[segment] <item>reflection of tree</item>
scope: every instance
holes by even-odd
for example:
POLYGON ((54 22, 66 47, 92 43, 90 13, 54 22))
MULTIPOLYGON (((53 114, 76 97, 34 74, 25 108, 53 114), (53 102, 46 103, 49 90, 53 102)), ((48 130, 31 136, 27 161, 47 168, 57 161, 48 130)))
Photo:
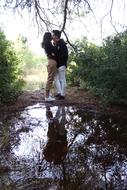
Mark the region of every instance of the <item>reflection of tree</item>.
POLYGON ((125 177, 122 183, 122 178, 125 174, 125 165, 123 159, 125 162, 125 149, 123 149, 124 155, 121 155, 119 151, 120 147, 119 146, 121 142, 120 139, 120 135, 117 129, 123 127, 124 123, 123 124, 110 118, 94 116, 92 113, 76 111, 72 110, 74 111, 70 115, 70 121, 73 117, 75 123, 71 122, 72 126, 68 123, 72 135, 78 134, 76 138, 69 150, 69 152, 66 160, 68 180, 74 184, 79 184, 78 189, 82 183, 84 188, 89 186, 91 190, 94 187, 107 189, 108 188, 119 188, 125 186, 125 177), (124 168, 123 176, 121 172, 121 168, 124 168), (112 128, 115 126, 116 128, 112 128), (75 116, 78 115, 78 117, 75 116))
MULTIPOLYGON (((126 120, 121 120, 117 118, 103 116, 87 111, 75 108, 67 108, 59 107, 59 112, 56 113, 56 117, 63 125, 67 131, 68 152, 65 158, 61 163, 56 165, 52 162, 48 162, 42 157, 40 152, 36 152, 36 157, 32 160, 20 160, 20 174, 22 177, 15 183, 19 189, 25 189, 50 189, 65 190, 98 189, 126 189, 126 172, 127 168, 126 163, 126 157, 127 153, 126 148, 127 139, 123 139, 123 136, 125 136, 124 131, 126 131, 126 120)), ((41 141, 41 149, 44 149, 45 145, 45 141, 41 141)), ((18 159, 16 164, 17 164, 16 168, 19 168, 18 159)))

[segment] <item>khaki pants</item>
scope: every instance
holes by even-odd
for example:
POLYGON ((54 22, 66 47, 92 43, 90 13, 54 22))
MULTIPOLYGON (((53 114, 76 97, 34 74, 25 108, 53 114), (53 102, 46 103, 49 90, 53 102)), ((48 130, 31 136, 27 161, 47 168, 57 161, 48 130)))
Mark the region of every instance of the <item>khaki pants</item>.
POLYGON ((47 68, 48 76, 46 86, 46 91, 50 91, 51 88, 53 83, 57 68, 57 66, 56 68, 57 64, 56 61, 52 59, 48 59, 48 63, 47 68))

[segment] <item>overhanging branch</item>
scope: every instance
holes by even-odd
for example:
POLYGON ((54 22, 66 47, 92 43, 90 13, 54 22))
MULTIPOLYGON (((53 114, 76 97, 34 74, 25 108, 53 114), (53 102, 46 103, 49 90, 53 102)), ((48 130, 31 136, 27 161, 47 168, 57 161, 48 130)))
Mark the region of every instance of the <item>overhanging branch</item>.
POLYGON ((103 16, 100 22, 101 24, 101 35, 102 33, 102 27, 103 21, 109 14, 110 16, 110 22, 117 34, 118 32, 116 29, 115 25, 113 24, 112 13, 114 0, 111 0, 110 10, 103 16))
POLYGON ((72 47, 75 52, 77 52, 77 50, 75 46, 73 46, 75 45, 71 43, 68 36, 64 30, 63 32, 66 38, 68 44, 72 47))
POLYGON ((67 18, 67 14, 68 2, 70 0, 65 0, 64 12, 63 10, 64 14, 63 25, 61 31, 61 32, 64 31, 66 23, 67 18))

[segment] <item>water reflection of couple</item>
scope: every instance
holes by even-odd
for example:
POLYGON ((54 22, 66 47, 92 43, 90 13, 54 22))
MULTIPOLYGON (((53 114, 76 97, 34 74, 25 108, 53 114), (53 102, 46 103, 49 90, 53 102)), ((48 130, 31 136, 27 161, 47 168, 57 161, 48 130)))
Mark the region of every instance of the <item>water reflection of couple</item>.
POLYGON ((56 100, 49 94, 51 94, 50 91, 54 80, 57 91, 56 97, 60 100, 64 100, 65 96, 66 78, 66 71, 68 55, 68 50, 66 44, 63 39, 59 38, 61 37, 61 32, 58 30, 53 30, 53 34, 52 34, 49 32, 45 32, 45 33, 43 37, 42 48, 44 48, 45 52, 47 56, 48 62, 47 68, 48 76, 46 86, 45 97, 45 101, 50 102, 56 100), (52 45, 52 41, 53 39, 53 43, 52 45))
POLYGON ((48 138, 47 143, 45 147, 43 152, 44 156, 45 159, 49 162, 53 162, 54 164, 58 164, 63 163, 61 162, 65 159, 67 152, 68 148, 67 147, 67 132, 65 128, 65 108, 63 107, 58 107, 58 112, 57 110, 56 114, 54 118, 53 115, 50 109, 50 107, 47 107, 46 110, 46 114, 48 121, 48 129, 47 136, 48 138))

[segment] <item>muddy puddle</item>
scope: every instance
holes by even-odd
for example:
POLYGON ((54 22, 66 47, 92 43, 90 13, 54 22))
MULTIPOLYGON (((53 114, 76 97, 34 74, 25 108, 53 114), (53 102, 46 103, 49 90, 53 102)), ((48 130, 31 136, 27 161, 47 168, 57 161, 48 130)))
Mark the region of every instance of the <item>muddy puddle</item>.
POLYGON ((107 115, 100 115, 99 113, 73 107, 62 107, 64 106, 54 107, 46 106, 43 104, 36 104, 33 106, 26 107, 23 111, 3 116, 0 120, 0 190, 106 190, 104 189, 113 190, 123 190, 127 189, 127 119, 123 119, 118 117, 107 115))

